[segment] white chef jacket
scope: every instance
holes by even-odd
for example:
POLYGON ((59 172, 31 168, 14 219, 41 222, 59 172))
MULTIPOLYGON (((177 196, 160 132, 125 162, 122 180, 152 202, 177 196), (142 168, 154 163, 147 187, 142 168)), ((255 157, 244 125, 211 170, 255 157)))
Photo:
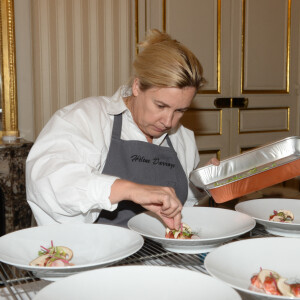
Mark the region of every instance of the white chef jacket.
MULTIPOLYGON (((123 113, 121 140, 132 140, 147 141, 145 136, 135 123, 130 112, 124 103, 122 97, 130 95, 130 90, 123 85, 112 97, 89 97, 58 110, 52 117, 43 129, 31 149, 26 162, 26 185, 27 199, 38 225, 44 225, 54 223, 62 223, 79 222, 90 223, 95 222, 102 208, 111 211, 117 209, 117 204, 111 204, 109 197, 112 185, 118 177, 102 174, 110 144, 114 115, 123 113)), ((193 132, 180 125, 177 129, 168 134, 187 177, 192 170, 196 168, 200 160, 193 132)), ((197 197, 201 193, 189 182, 188 198, 184 206, 192 206, 198 201, 197 197)), ((168 146, 164 135, 152 141, 155 145, 168 146)))

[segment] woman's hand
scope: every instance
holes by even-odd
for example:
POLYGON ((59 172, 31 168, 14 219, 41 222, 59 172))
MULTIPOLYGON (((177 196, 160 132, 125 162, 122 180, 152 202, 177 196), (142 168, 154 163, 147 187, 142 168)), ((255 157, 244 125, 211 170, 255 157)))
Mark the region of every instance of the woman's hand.
POLYGON ((216 166, 219 166, 220 165, 220 161, 218 159, 213 157, 213 158, 210 159, 206 165, 212 164, 216 166))
POLYGON ((170 229, 179 229, 181 222, 181 215, 182 205, 180 201, 177 197, 174 189, 170 187, 166 187, 146 185, 134 183, 126 180, 119 179, 114 182, 111 189, 110 199, 111 203, 117 203, 123 200, 130 200, 144 207, 144 208, 157 214, 170 229))

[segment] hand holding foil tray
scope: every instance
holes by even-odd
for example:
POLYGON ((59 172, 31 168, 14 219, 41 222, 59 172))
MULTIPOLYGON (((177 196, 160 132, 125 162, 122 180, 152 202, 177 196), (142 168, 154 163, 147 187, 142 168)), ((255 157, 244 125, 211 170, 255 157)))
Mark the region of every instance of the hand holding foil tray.
POLYGON ((282 182, 291 179, 300 175, 300 137, 290 137, 268 144, 262 146, 246 152, 220 161, 220 166, 210 165, 199 168, 191 172, 190 177, 190 181, 197 187, 206 190, 214 199, 218 203, 222 203, 282 182))

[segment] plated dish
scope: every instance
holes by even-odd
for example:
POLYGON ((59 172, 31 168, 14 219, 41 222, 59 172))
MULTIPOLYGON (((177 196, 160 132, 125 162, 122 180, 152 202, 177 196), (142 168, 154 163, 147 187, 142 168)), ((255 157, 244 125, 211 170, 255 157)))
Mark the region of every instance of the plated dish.
POLYGON ((258 273, 253 275, 251 278, 251 285, 249 289, 262 293, 273 295, 286 296, 294 298, 300 298, 300 281, 293 278, 287 278, 283 277, 275 271, 266 269, 260 269, 258 273))
POLYGON ((247 299, 247 296, 253 296, 249 299, 279 299, 292 299, 288 296, 274 295, 267 294, 261 291, 253 290, 251 283, 251 278, 257 274, 260 269, 264 269, 276 271, 282 277, 286 278, 295 282, 300 281, 299 255, 300 251, 300 239, 296 238, 276 237, 269 237, 267 238, 255 238, 237 241, 223 245, 207 255, 204 262, 205 267, 209 274, 234 288, 239 291, 243 298, 247 299))
POLYGON ((261 224, 265 227, 266 231, 272 234, 280 236, 291 237, 300 237, 300 199, 272 198, 264 198, 262 199, 258 199, 250 200, 239 203, 235 206, 235 210, 239 212, 244 213, 254 218, 257 223, 261 224), (278 212, 279 210, 283 210, 292 212, 293 216, 292 222, 275 222, 270 220, 270 216, 274 214, 274 210, 278 212))
POLYGON ((139 234, 161 244, 166 250, 181 253, 202 253, 211 251, 225 242, 233 239, 253 229, 256 223, 254 219, 245 214, 226 209, 207 207, 184 207, 182 211, 182 222, 188 224, 192 230, 199 238, 193 239, 171 239, 165 237, 166 228, 160 219, 150 212, 146 212, 135 216, 129 220, 128 225, 129 228, 139 234))
POLYGON ((140 235, 128 229, 115 226, 96 224, 61 224, 57 225, 42 226, 25 229, 13 232, 0 237, 0 261, 17 267, 21 269, 32 271, 35 276, 48 280, 54 280, 80 272, 109 265, 126 257, 136 252, 143 246, 144 240, 140 235), (72 262, 75 266, 52 267, 29 265, 36 257, 41 245, 48 245, 52 239, 56 245, 63 245, 73 250, 73 255, 72 262))
POLYGON ((236 291, 227 285, 207 275, 197 272, 179 268, 156 266, 122 266, 120 267, 112 267, 84 272, 53 283, 41 290, 33 300, 45 300, 62 299, 66 300, 83 299, 95 300, 101 299, 120 300, 118 299, 131 300, 170 299, 174 300, 191 299, 200 299, 213 300, 217 299, 228 300, 242 300, 236 291))

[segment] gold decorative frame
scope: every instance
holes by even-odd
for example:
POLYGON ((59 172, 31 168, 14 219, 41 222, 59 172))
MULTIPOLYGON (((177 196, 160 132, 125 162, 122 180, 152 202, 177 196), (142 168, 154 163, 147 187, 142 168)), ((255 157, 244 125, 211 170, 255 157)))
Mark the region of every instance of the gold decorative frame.
POLYGON ((215 90, 202 90, 198 91, 198 94, 220 94, 221 92, 221 0, 217 0, 217 68, 216 72, 217 80, 217 89, 215 90))
POLYGON ((0 35, 1 79, 1 91, 2 113, 2 132, 0 132, 0 136, 19 136, 17 111, 17 97, 16 74, 16 66, 15 43, 15 34, 14 11, 14 0, 0 0, 0 35))

